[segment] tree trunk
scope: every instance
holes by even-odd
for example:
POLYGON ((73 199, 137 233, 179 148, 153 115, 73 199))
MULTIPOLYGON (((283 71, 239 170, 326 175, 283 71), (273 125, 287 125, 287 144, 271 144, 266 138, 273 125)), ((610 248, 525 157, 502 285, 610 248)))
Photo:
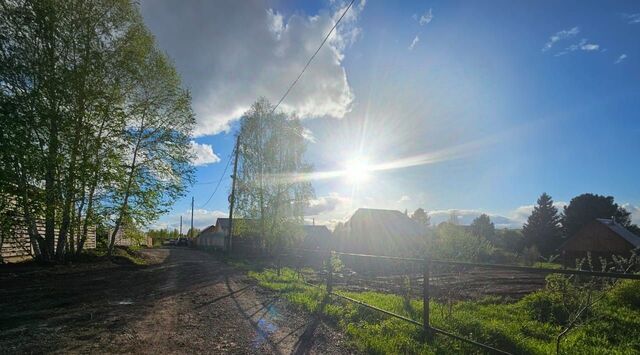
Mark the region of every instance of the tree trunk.
POLYGON ((115 245, 115 240, 116 236, 119 231, 124 217, 127 211, 128 207, 128 201, 130 196, 131 188, 136 171, 136 163, 142 138, 144 131, 144 115, 143 115, 139 129, 139 131, 135 147, 133 153, 132 162, 130 166, 129 174, 122 205, 111 236, 109 245, 108 250, 108 256, 111 257, 113 252, 113 249, 115 245))

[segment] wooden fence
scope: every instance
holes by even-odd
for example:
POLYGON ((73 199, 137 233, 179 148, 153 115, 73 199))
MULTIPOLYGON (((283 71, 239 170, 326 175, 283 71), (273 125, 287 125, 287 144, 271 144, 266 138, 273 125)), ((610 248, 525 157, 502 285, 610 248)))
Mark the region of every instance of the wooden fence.
MULTIPOLYGON (((4 238, 2 245, 0 249, 0 254, 4 260, 10 262, 21 261, 30 258, 34 255, 34 251, 32 247, 27 229, 25 226, 19 226, 14 231, 12 235, 4 238)), ((84 245, 85 249, 96 249, 96 231, 95 227, 89 227, 87 235, 87 239, 84 245)), ((45 227, 44 222, 38 221, 36 224, 38 231, 43 236, 45 232, 45 227)), ((57 242, 59 230, 55 229, 54 242, 57 246, 57 242)))

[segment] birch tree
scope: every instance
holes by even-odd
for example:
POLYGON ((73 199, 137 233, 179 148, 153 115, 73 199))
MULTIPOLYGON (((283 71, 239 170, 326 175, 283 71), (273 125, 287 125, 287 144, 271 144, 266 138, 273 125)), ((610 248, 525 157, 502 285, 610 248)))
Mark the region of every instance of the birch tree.
POLYGON ((258 233, 261 237, 261 243, 269 252, 289 244, 302 236, 303 210, 313 196, 313 189, 309 182, 295 177, 301 174, 311 172, 311 166, 304 161, 304 153, 306 149, 306 143, 303 137, 303 127, 297 117, 290 117, 282 112, 273 112, 273 107, 266 99, 260 98, 242 118, 240 133, 239 161, 236 198, 237 214, 242 217, 257 220, 258 233))

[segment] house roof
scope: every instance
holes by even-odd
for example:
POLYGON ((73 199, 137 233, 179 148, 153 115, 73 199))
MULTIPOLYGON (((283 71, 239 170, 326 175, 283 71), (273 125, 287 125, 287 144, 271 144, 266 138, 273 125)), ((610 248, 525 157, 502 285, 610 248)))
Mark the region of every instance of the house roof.
MULTIPOLYGON (((228 228, 229 226, 229 218, 217 218, 216 225, 219 225, 223 228, 228 228)), ((251 219, 241 218, 234 218, 234 221, 247 221, 251 219)))
POLYGON ((611 219, 598 218, 596 220, 606 226, 615 233, 624 239, 635 247, 640 247, 640 238, 633 233, 626 229, 625 227, 611 219))
POLYGON ((385 229, 391 231, 396 235, 404 235, 409 236, 422 234, 421 229, 417 223, 405 214, 397 210, 374 209, 366 208, 359 208, 350 219, 350 222, 357 221, 375 225, 381 225, 385 226, 385 229))
POLYGON ((305 235, 308 237, 313 238, 330 238, 331 236, 331 232, 326 226, 322 225, 304 225, 303 227, 305 235))
POLYGON ((206 229, 201 230, 199 234, 211 232, 213 232, 215 228, 215 225, 212 225, 205 228, 206 229))

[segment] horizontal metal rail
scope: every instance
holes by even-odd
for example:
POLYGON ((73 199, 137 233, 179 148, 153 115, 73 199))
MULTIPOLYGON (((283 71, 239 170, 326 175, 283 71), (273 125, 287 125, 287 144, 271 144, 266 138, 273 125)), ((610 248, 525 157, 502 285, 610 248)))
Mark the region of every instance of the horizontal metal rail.
POLYGON ((403 261, 416 262, 420 262, 424 263, 426 259, 416 258, 411 258, 401 257, 389 256, 375 255, 365 254, 353 253, 341 252, 333 251, 332 254, 351 256, 359 257, 372 258, 391 260, 403 261))
POLYGON ((567 269, 538 268, 512 265, 498 264, 476 263, 441 260, 432 260, 431 262, 435 264, 447 265, 464 266, 498 269, 520 271, 532 273, 540 273, 547 274, 551 273, 560 274, 568 274, 588 276, 599 277, 604 277, 622 279, 629 279, 640 280, 640 274, 605 272, 598 272, 581 270, 567 269))
POLYGON ((443 335, 451 337, 456 339, 485 349, 491 351, 495 353, 504 354, 512 354, 510 353, 490 346, 482 343, 477 342, 473 340, 459 336, 450 332, 437 328, 431 326, 430 329, 435 332, 443 335))
MULTIPOLYGON (((420 327, 423 327, 423 324, 410 318, 385 310, 347 296, 332 292, 331 295, 337 296, 348 301, 355 303, 359 305, 376 311, 399 319, 413 324, 420 327)), ((436 333, 454 338, 461 341, 477 346, 495 353, 504 354, 511 354, 504 351, 482 343, 477 342, 473 340, 459 336, 441 329, 430 326, 429 327, 430 330, 436 333)))
POLYGON ((385 310, 355 299, 351 298, 347 296, 332 292, 331 295, 334 295, 349 301, 365 307, 385 314, 394 317, 408 322, 421 327, 423 326, 423 324, 410 318, 401 315, 385 310))
MULTIPOLYGON (((392 260, 414 262, 424 263, 429 261, 433 264, 461 266, 486 268, 518 271, 547 274, 553 273, 558 274, 569 274, 585 276, 640 280, 640 274, 608 272, 603 272, 569 269, 562 269, 540 268, 513 265, 501 264, 477 263, 434 259, 430 260, 422 258, 412 258, 391 256, 354 253, 332 251, 333 254, 376 259, 392 260)), ((330 253, 327 251, 323 251, 308 249, 295 249, 302 251, 320 253, 330 253)))

